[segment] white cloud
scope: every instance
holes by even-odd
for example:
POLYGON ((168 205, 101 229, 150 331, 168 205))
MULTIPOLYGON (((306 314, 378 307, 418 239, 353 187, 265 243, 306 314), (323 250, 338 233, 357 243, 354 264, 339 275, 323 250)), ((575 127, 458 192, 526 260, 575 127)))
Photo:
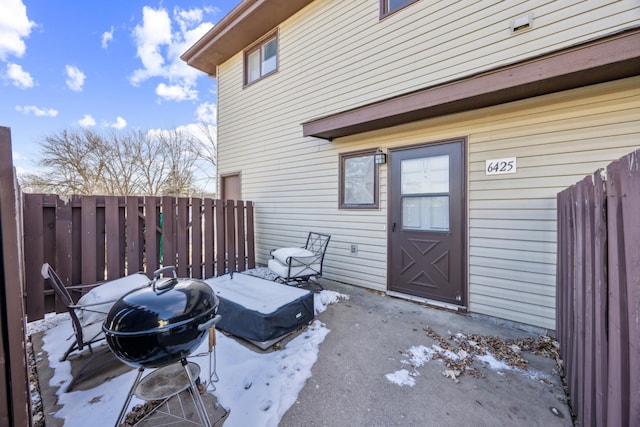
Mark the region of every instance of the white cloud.
POLYGON ((82 119, 78 120, 77 124, 82 127, 91 127, 96 125, 96 122, 94 118, 89 114, 85 114, 82 119))
POLYGON ((58 111, 54 109, 50 108, 42 108, 32 105, 26 106, 16 106, 15 108, 16 110, 25 114, 32 114, 38 117, 57 117, 58 111))
POLYGON ((135 85, 153 76, 160 76, 167 77, 165 67, 165 62, 161 51, 163 46, 168 46, 171 42, 171 21, 165 9, 156 10, 144 5, 143 10, 143 20, 142 25, 137 25, 134 30, 134 38, 137 48, 137 55, 140 59, 144 68, 136 70, 131 78, 131 82, 135 85))
POLYGON ((28 19, 26 7, 22 0, 2 0, 2 11, 0 14, 0 60, 6 60, 10 55, 20 57, 26 52, 26 45, 23 39, 29 36, 32 28, 36 24, 28 19))
POLYGON ((109 31, 105 32, 102 34, 101 43, 102 48, 105 49, 107 48, 109 44, 113 39, 114 27, 112 26, 109 31))
POLYGON ((210 29, 213 24, 206 22, 202 22, 204 14, 215 12, 214 8, 184 10, 176 7, 171 14, 164 8, 154 9, 145 5, 143 9, 143 18, 141 23, 134 28, 133 36, 137 49, 137 55, 142 64, 142 68, 136 69, 130 77, 130 82, 135 86, 151 78, 158 77, 168 80, 156 87, 156 93, 165 99, 179 101, 197 99, 198 93, 193 89, 196 79, 204 74, 197 70, 188 66, 180 59, 180 55, 184 52, 210 29))
POLYGON ((122 129, 126 127, 128 125, 127 124, 126 120, 119 116, 116 118, 116 122, 108 124, 108 126, 117 129, 122 129))
POLYGON ((212 124, 216 124, 216 104, 206 102, 201 104, 197 107, 196 114, 199 121, 205 123, 212 124))
POLYGON ((67 77, 65 82, 70 89, 76 92, 80 92, 82 90, 86 76, 77 66, 66 65, 65 68, 67 77))
POLYGON ((161 82, 156 88, 156 94, 160 97, 166 100, 180 101, 197 99, 198 92, 190 87, 192 86, 187 84, 183 85, 167 85, 161 82))
POLYGON ((32 77, 28 72, 24 71, 20 65, 13 63, 8 63, 7 66, 7 70, 6 75, 13 85, 21 89, 33 88, 34 84, 34 81, 32 77))

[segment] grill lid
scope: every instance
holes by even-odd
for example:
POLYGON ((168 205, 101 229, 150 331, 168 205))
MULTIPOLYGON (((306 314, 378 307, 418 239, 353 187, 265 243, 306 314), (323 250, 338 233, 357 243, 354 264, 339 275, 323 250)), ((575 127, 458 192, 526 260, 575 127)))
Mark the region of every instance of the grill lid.
POLYGON ((202 281, 175 278, 175 267, 168 267, 154 272, 155 278, 151 285, 144 288, 131 291, 119 299, 112 307, 103 325, 103 329, 110 349, 120 360, 133 366, 158 367, 174 362, 188 356, 201 342, 207 329, 213 326, 220 319, 216 314, 218 306, 218 298, 210 287, 202 281), (159 278, 161 273, 173 270, 174 278, 159 278))
POLYGON ((218 298, 209 286, 202 282, 197 280, 170 278, 164 278, 153 281, 153 285, 127 293, 113 305, 105 322, 105 328, 119 335, 146 333, 155 333, 183 325, 201 317, 215 315, 218 304, 218 298))

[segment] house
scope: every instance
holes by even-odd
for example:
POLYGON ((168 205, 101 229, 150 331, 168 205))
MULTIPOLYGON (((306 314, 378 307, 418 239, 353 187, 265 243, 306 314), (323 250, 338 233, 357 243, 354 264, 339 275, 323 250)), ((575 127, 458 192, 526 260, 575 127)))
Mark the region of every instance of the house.
POLYGON ((323 272, 326 277, 381 291, 546 329, 555 329, 556 246, 556 195, 560 190, 640 146, 640 3, 636 0, 605 1, 445 2, 422 0, 243 0, 182 56, 183 61, 217 79, 219 170, 222 197, 254 200, 258 262, 266 263, 270 249, 301 243, 310 229, 332 234, 323 272))

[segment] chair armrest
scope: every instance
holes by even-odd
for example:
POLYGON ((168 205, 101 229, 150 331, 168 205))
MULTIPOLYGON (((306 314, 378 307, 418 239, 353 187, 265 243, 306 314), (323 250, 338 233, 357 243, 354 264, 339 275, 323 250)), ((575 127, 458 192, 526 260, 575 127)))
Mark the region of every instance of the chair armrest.
POLYGON ((73 290, 78 289, 93 288, 100 285, 102 283, 96 283, 94 284, 87 284, 75 285, 65 286, 66 289, 70 289, 73 290))
POLYGON ((297 257, 302 258, 306 257, 315 256, 315 253, 304 248, 294 247, 288 247, 286 248, 280 248, 272 252, 272 257, 278 261, 283 264, 288 263, 291 257, 297 257))
POLYGON ((307 249, 304 247, 287 247, 285 248, 281 248, 271 249, 269 253, 269 254, 272 258, 276 257, 274 255, 274 251, 275 252, 282 249, 288 250, 297 249, 307 249))
POLYGON ((70 308, 77 309, 85 309, 88 307, 99 306, 107 304, 112 304, 119 300, 116 300, 118 299, 114 300, 111 300, 101 301, 93 303, 81 304, 75 304, 67 306, 70 308))
POLYGON ((304 256, 293 256, 287 257, 287 264, 290 265, 295 266, 308 265, 313 264, 317 262, 320 262, 321 258, 321 254, 314 254, 316 255, 304 256))

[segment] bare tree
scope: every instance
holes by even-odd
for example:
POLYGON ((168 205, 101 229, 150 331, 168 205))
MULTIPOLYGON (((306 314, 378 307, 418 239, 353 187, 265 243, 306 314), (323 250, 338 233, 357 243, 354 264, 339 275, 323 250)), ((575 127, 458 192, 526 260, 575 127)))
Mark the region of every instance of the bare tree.
POLYGON ((197 126, 199 130, 202 134, 203 138, 202 145, 200 151, 201 158, 215 168, 217 165, 217 140, 216 129, 213 125, 201 124, 197 126))
POLYGON ((163 194, 170 195, 190 195, 193 189, 195 165, 199 157, 199 142, 194 137, 179 130, 171 130, 169 131, 163 131, 153 132, 153 136, 157 141, 162 150, 162 154, 166 160, 167 172, 162 188, 163 194))
POLYGON ((102 140, 99 135, 89 130, 65 130, 57 134, 47 137, 42 144, 43 148, 41 166, 48 169, 49 173, 45 175, 49 188, 55 188, 63 194, 96 194, 104 191, 102 179, 104 164, 99 148, 102 144, 102 140))
POLYGON ((138 159, 141 177, 142 193, 147 195, 156 196, 161 194, 167 172, 167 160, 164 155, 162 146, 157 139, 149 135, 139 133, 138 136, 140 138, 141 148, 139 153, 140 157, 138 159))
POLYGON ((188 133, 177 130, 165 131, 157 131, 113 132, 105 137, 89 130, 65 130, 58 134, 46 138, 42 144, 42 159, 38 165, 45 170, 40 173, 21 176, 21 185, 27 190, 37 192, 54 192, 65 194, 151 195, 156 196, 161 194, 179 196, 189 195, 196 191, 194 179, 195 168, 198 161, 202 161, 201 142, 188 133))
POLYGON ((103 172, 106 191, 110 195, 122 195, 141 194, 143 187, 143 180, 140 172, 141 166, 139 159, 141 159, 145 140, 144 135, 140 132, 118 133, 113 132, 104 142, 101 151, 105 159, 103 172))

